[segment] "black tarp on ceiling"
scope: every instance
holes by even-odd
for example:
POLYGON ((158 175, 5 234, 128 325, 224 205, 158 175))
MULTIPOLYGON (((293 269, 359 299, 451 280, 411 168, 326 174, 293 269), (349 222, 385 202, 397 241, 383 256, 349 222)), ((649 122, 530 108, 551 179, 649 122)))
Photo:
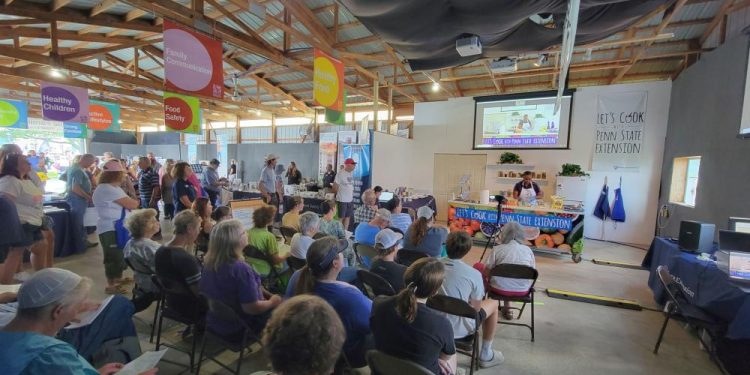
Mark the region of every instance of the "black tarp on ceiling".
MULTIPOLYGON (((526 52, 540 51, 546 48, 561 44, 563 27, 567 6, 567 0, 338 0, 372 32, 382 38, 404 57, 414 71, 438 69, 466 64, 481 58, 498 58, 526 52), (479 35, 482 45, 482 55, 461 57, 455 49, 455 39, 470 34, 479 35), (533 14, 553 14, 554 27, 550 28, 537 24, 529 19, 533 14)), ((584 44, 603 39, 627 28, 645 15, 666 3, 673 3, 675 0, 581 0, 576 44, 584 44)))

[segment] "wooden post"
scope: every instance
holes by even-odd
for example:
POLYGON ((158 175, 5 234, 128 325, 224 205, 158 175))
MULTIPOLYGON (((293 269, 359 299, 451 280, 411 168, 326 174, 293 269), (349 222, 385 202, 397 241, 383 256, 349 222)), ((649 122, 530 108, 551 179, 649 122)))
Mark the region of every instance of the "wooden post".
POLYGON ((320 125, 318 119, 318 109, 314 107, 314 134, 315 132, 314 142, 319 142, 320 129, 320 125))
POLYGON ((271 115, 271 119, 272 139, 272 143, 276 143, 277 141, 276 127, 276 123, 275 119, 276 115, 272 113, 271 115))
POLYGON ((373 130, 379 131, 378 126, 379 92, 379 80, 380 74, 378 71, 376 74, 376 78, 373 82, 373 102, 374 100, 373 107, 374 112, 373 121, 373 130))
POLYGON ((134 48, 134 75, 137 79, 139 76, 139 50, 136 46, 136 48, 134 48))
POLYGON ((236 144, 241 144, 242 142, 241 134, 240 121, 240 116, 238 115, 236 115, 236 144))
POLYGON ((212 127, 211 122, 207 122, 205 140, 206 140, 206 144, 209 145, 211 144, 211 131, 212 127))
POLYGON ((387 129, 387 133, 390 134, 391 132, 390 127, 393 122, 392 116, 393 114, 392 102, 393 90, 393 85, 392 85, 388 87, 388 110, 387 129))
POLYGON ((334 9, 333 11, 334 15, 333 28, 334 26, 333 35, 333 39, 334 43, 338 41, 339 21, 339 7, 338 3, 334 3, 334 9))
POLYGON ((50 27, 51 47, 50 56, 58 56, 58 34, 57 21, 53 21, 50 23, 50 27))

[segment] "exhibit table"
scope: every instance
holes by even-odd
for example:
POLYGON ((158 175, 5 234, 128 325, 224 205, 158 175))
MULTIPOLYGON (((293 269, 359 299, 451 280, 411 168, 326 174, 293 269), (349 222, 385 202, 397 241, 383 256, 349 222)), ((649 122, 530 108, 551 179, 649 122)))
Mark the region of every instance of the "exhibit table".
MULTIPOLYGON (((437 211, 436 204, 434 196, 429 195, 414 198, 408 197, 399 197, 402 204, 402 208, 410 208, 416 211, 421 207, 426 206, 430 207, 433 211, 437 211)), ((379 207, 383 208, 386 202, 379 202, 379 207)))
POLYGON ((57 201, 55 202, 45 203, 44 211, 47 216, 51 218, 54 224, 52 228, 55 236, 54 257, 63 257, 75 254, 75 245, 72 237, 70 234, 70 218, 69 205, 63 201, 57 201))
POLYGON ((234 200, 251 199, 257 199, 262 198, 261 192, 257 191, 232 191, 232 199, 234 200))
POLYGON ((750 294, 731 281, 726 273, 719 269, 714 261, 699 259, 698 255, 681 251, 677 242, 665 238, 655 237, 641 265, 649 270, 648 285, 653 292, 655 301, 662 305, 666 302, 667 296, 657 273, 657 267, 666 266, 671 274, 681 287, 688 302, 702 309, 708 313, 726 322, 728 326, 726 337, 733 340, 744 339, 750 339, 750 294))
MULTIPOLYGON (((560 255, 570 255, 575 263, 580 262, 583 249, 583 226, 584 212, 580 210, 554 209, 543 207, 503 206, 499 222, 500 226, 508 222, 514 221, 524 226, 526 233, 526 244, 536 252, 560 255)), ((485 242, 497 229, 495 225, 498 219, 497 204, 483 204, 461 201, 449 201, 448 223, 451 231, 461 230, 468 232, 477 242, 485 242)))

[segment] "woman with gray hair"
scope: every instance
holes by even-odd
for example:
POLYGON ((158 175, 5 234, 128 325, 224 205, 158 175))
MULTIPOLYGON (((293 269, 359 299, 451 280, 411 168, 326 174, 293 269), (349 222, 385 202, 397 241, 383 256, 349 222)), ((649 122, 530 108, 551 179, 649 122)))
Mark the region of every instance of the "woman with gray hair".
POLYGON ((159 292, 158 288, 154 285, 151 279, 151 275, 155 273, 155 254, 161 244, 151 239, 160 229, 160 224, 156 217, 157 211, 151 208, 133 210, 125 221, 125 225, 132 237, 127 243, 123 250, 125 257, 133 268, 136 287, 134 291, 134 303, 137 304, 136 309, 138 312, 149 306, 159 292))
POLYGON ((306 212, 299 217, 300 231, 299 233, 295 233, 291 240, 290 245, 291 246, 290 255, 293 257, 304 261, 306 258, 307 251, 309 247, 314 241, 313 237, 318 233, 320 223, 320 219, 316 213, 312 212, 306 212))
MULTIPOLYGON (((484 274, 488 275, 491 269, 500 264, 512 264, 523 265, 535 268, 535 260, 533 252, 528 246, 524 245, 525 237, 525 232, 522 226, 516 222, 511 222, 504 225, 501 230, 500 237, 500 244, 494 247, 492 251, 484 262, 484 274)), ((518 279, 499 277, 492 277, 490 281, 490 289, 496 294, 510 296, 519 296, 526 295, 532 283, 532 280, 518 279)), ((513 316, 509 301, 504 301, 504 306, 502 309, 503 318, 510 320, 513 316)))

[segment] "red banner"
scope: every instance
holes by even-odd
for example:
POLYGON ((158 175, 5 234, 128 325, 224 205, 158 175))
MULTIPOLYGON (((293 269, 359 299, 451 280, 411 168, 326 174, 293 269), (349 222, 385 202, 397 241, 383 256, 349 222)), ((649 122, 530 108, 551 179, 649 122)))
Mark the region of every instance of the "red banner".
POLYGON ((168 91, 182 92, 187 94, 215 98, 223 98, 224 85, 222 53, 222 42, 180 25, 165 20, 163 24, 164 36, 163 40, 164 46, 164 64, 166 87, 168 91))
POLYGON ((322 51, 314 49, 314 63, 313 98, 316 105, 320 105, 333 111, 343 112, 344 71, 343 63, 322 51))

